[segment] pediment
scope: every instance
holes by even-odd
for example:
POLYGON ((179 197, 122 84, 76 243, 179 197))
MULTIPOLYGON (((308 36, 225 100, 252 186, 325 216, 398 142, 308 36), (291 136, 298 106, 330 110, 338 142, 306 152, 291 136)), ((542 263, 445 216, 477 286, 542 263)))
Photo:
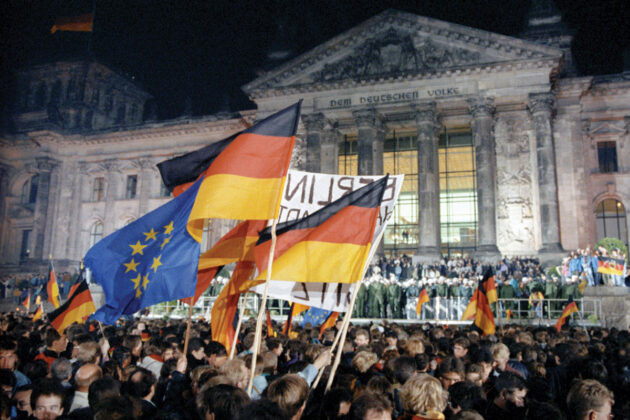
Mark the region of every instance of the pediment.
POLYGON ((265 91, 293 88, 303 91, 315 91, 342 87, 346 84, 399 79, 412 80, 416 78, 439 77, 447 72, 525 61, 542 62, 549 60, 560 60, 563 54, 561 50, 522 40, 394 10, 388 10, 256 79, 243 87, 244 91, 254 96, 264 95, 265 91))
POLYGON ((589 131, 589 135, 593 136, 616 135, 625 135, 627 132, 625 125, 623 121, 617 122, 605 121, 601 121, 603 122, 592 123, 589 131))

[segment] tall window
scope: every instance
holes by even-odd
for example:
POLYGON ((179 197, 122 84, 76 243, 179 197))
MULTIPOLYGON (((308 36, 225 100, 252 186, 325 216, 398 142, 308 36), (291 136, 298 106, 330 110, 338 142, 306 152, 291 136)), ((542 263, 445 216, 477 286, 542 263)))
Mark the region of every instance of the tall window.
POLYGON ((34 175, 22 185, 21 200, 22 204, 33 204, 36 202, 37 198, 39 179, 39 174, 34 175))
POLYGON ((339 145, 338 174, 345 175, 358 175, 358 160, 357 137, 344 135, 343 141, 339 145))
POLYGON ((24 261, 28 259, 30 255, 30 242, 31 230, 23 230, 22 233, 22 239, 20 253, 20 261, 24 261))
POLYGON ((604 142, 598 142, 597 145, 598 156, 599 170, 600 173, 618 172, 617 160, 616 141, 606 141, 604 142))
POLYGON ((625 208, 621 202, 614 199, 605 199, 597 207, 596 212, 597 240, 607 237, 617 238, 627 244, 628 244, 628 232, 625 208))
POLYGON ((126 193, 125 198, 128 199, 132 199, 136 198, 137 188, 137 175, 128 175, 127 177, 126 188, 126 193))
POLYGON ((102 201, 104 197, 104 178, 102 177, 96 177, 93 181, 92 197, 92 201, 102 201))
POLYGON ((477 203, 475 155, 470 131, 444 129, 439 138, 439 167, 440 189, 440 224, 441 230, 442 252, 448 255, 468 253, 474 250, 476 246, 477 228, 477 203))
POLYGON ((90 248, 96 244, 96 243, 102 239, 103 235, 103 226, 102 222, 98 221, 92 225, 92 226, 90 230, 90 235, 89 246, 90 248))

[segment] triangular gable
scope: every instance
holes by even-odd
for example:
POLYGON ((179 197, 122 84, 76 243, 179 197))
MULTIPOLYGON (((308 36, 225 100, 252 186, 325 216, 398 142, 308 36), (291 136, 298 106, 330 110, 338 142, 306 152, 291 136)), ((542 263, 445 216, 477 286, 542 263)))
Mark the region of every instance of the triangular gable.
POLYGON ((388 10, 378 15, 256 79, 243 87, 244 91, 253 96, 264 95, 265 91, 290 88, 297 88, 302 91, 316 91, 342 87, 345 80, 355 82, 440 77, 445 71, 462 70, 478 67, 490 67, 511 62, 559 60, 562 56, 561 50, 522 40, 396 10, 388 10))

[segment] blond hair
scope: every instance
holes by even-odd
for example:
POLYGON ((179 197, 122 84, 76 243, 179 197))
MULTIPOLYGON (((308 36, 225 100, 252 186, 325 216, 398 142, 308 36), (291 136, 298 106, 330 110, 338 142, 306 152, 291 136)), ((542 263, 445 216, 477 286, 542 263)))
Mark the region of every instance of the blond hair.
POLYGON ((248 369, 244 361, 240 359, 234 359, 225 362, 219 370, 219 374, 228 378, 230 384, 237 387, 244 386, 243 384, 246 384, 248 379, 248 369))
POLYGON ((405 346, 405 350, 409 356, 416 357, 414 356, 418 354, 422 354, 425 352, 425 348, 423 343, 419 338, 413 337, 406 342, 405 346))
POLYGON ((374 353, 367 351, 359 351, 352 360, 351 364, 352 368, 353 368, 362 373, 367 372, 374 364, 378 362, 378 356, 374 353))
POLYGON ((439 380, 427 374, 419 374, 409 379, 403 386, 400 392, 400 396, 403 407, 408 413, 415 414, 425 413, 431 411, 437 411, 442 412, 446 407, 448 400, 448 392, 444 390, 439 380))
POLYGON ((510 355, 509 349, 505 344, 501 343, 497 343, 492 345, 491 350, 492 355, 495 360, 498 358, 503 359, 509 359, 510 355))

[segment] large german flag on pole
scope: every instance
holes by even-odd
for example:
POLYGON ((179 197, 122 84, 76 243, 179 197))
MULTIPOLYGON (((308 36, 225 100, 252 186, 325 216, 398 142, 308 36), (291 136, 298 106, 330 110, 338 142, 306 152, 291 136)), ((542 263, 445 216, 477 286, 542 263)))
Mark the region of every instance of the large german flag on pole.
MULTIPOLYGON (((485 272, 483 277, 479 284, 485 292, 486 299, 488 302, 490 304, 498 301, 496 286, 494 278, 494 272, 492 268, 488 267, 485 272)), ((477 311, 477 294, 475 293, 471 298, 462 316, 462 320, 469 320, 475 318, 477 311)))
POLYGON ((46 285, 47 290, 47 294, 48 298, 47 299, 55 308, 59 308, 60 304, 59 303, 59 291, 55 273, 53 265, 52 260, 50 260, 49 265, 47 287, 46 285))
POLYGON ((426 303, 430 301, 430 299, 426 289, 424 285, 420 290, 417 303, 416 310, 417 315, 420 316, 422 312, 422 306, 426 303))
MULTIPOLYGON (((389 177, 385 176, 332 202, 318 211, 304 218, 279 224, 277 228, 277 241, 273 266, 273 280, 297 282, 350 283, 358 281, 363 274, 363 265, 368 255, 384 191, 389 177)), ((255 281, 264 281, 267 275, 267 265, 271 240, 271 232, 268 228, 261 232, 254 252, 257 266, 260 272, 255 281)))
POLYGON ((485 286, 495 284, 486 282, 490 278, 488 275, 489 269, 483 279, 480 281, 477 289, 473 295, 469 304, 466 309, 462 318, 464 320, 474 318, 473 326, 477 328, 484 336, 487 335, 494 334, 495 328, 494 316, 490 307, 490 304, 485 286))
POLYGON ((83 323, 85 318, 95 312, 96 310, 87 282, 83 280, 66 302, 57 309, 47 314, 49 321, 54 328, 62 335, 66 327, 75 322, 83 323))
POLYGON ((250 128, 228 138, 187 154, 157 164, 165 186, 176 194, 198 178, 203 178, 196 201, 190 215, 188 229, 192 236, 201 240, 204 218, 218 218, 248 220, 268 220, 276 217, 279 209, 281 194, 289 165, 300 115, 301 101, 263 120, 250 128))
POLYGON ((560 317, 555 324, 555 328, 559 333, 567 318, 573 313, 579 312, 579 310, 571 295, 567 302, 567 303, 560 317))

